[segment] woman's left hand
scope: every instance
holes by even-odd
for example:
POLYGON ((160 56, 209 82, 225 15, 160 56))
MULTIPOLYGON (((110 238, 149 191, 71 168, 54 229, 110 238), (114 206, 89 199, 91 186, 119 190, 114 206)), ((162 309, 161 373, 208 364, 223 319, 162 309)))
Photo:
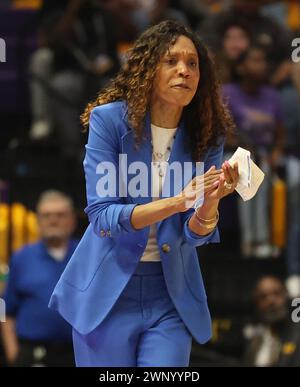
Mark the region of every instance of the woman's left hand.
POLYGON ((215 200, 219 200, 228 195, 233 193, 238 183, 239 178, 238 163, 235 163, 232 168, 227 160, 222 165, 223 172, 219 178, 219 184, 215 187, 205 193, 205 201, 215 200))

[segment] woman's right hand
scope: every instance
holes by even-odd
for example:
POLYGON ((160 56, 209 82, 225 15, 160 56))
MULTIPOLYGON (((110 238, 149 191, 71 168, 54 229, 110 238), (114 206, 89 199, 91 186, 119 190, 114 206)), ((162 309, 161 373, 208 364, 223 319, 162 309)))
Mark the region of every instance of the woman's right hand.
POLYGON ((203 196, 204 198, 204 194, 213 190, 218 186, 221 173, 223 172, 222 169, 218 170, 213 166, 203 175, 194 177, 181 192, 177 195, 175 197, 177 201, 177 206, 178 212, 184 212, 193 207, 196 201, 203 196))

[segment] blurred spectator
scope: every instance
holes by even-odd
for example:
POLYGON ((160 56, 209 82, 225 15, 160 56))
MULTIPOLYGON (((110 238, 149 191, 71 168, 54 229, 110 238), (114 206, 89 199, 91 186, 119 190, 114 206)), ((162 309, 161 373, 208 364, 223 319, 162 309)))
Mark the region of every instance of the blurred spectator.
POLYGON ((257 324, 255 325, 246 327, 244 331, 246 338, 248 342, 246 347, 245 362, 245 366, 270 367, 299 367, 300 359, 300 325, 292 321, 291 314, 289 307, 289 301, 287 292, 283 282, 278 278, 271 276, 264 276, 256 283, 254 294, 254 300, 257 316, 257 324))
POLYGON ((210 16, 200 24, 198 30, 201 37, 210 47, 217 57, 217 62, 219 63, 221 77, 226 82, 232 73, 231 62, 224 58, 224 31, 235 21, 241 27, 248 30, 253 44, 263 46, 267 55, 269 78, 268 82, 279 91, 283 110, 283 121, 287 134, 288 144, 295 144, 295 137, 298 137, 300 121, 300 63, 293 63, 291 60, 291 50, 292 35, 291 30, 285 25, 279 23, 273 18, 264 14, 262 10, 264 4, 269 4, 270 0, 233 0, 231 7, 223 12, 210 16))
POLYGON ((160 22, 161 21, 167 19, 177 20, 187 25, 188 25, 188 21, 184 13, 172 6, 172 0, 95 0, 100 2, 103 6, 103 7, 114 15, 115 21, 114 25, 115 33, 119 42, 133 42, 138 36, 142 32, 150 26, 160 22))
POLYGON ((116 40, 119 42, 133 42, 136 38, 138 34, 139 28, 132 20, 132 15, 139 6, 139 0, 94 0, 94 2, 100 3, 105 10, 111 15, 113 16, 111 27, 115 36, 116 40))
POLYGON ((37 140, 43 138, 49 134, 53 128, 57 128, 62 152, 66 159, 77 160, 81 144, 79 116, 84 102, 94 95, 98 89, 104 86, 112 74, 118 69, 117 44, 115 33, 115 19, 102 5, 102 0, 68 0, 60 1, 46 0, 41 11, 40 22, 38 37, 40 48, 31 56, 30 67, 33 123, 30 132, 30 137, 37 140))
POLYGON ((212 16, 203 21, 198 28, 199 33, 201 38, 211 47, 212 51, 218 52, 220 48, 220 43, 222 39, 220 25, 224 24, 227 19, 234 20, 234 19, 249 25, 254 44, 258 44, 264 47, 266 51, 274 84, 278 85, 291 75, 290 60, 290 38, 289 31, 275 21, 271 18, 261 14, 261 7, 267 1, 259 0, 232 0, 232 6, 227 10, 212 16))
MULTIPOLYGON (((290 153, 286 160, 287 185, 288 187, 288 196, 289 214, 288 212, 289 226, 286 254, 288 278, 286 284, 291 298, 300 297, 300 149, 299 151, 300 143, 295 141, 294 154, 290 153), (298 148, 298 156, 296 153, 296 148, 298 148)), ((299 130, 300 132, 300 125, 299 130)))
POLYGON ((17 366, 72 366, 74 361, 71 340, 71 327, 55 312, 48 308, 48 303, 53 289, 77 245, 77 241, 71 238, 76 223, 72 200, 63 193, 56 191, 46 191, 41 196, 37 205, 37 213, 42 241, 24 247, 11 258, 9 276, 4 298, 6 305, 7 321, 2 324, 2 336, 6 357, 9 364, 17 366))
POLYGON ((250 47, 251 43, 251 38, 250 29, 248 25, 241 21, 228 19, 223 23, 221 23, 219 27, 222 38, 220 50, 215 54, 215 59, 218 70, 222 83, 228 83, 236 79, 235 74, 235 62, 241 55, 244 52, 250 47))
POLYGON ((152 25, 156 24, 164 20, 168 19, 172 20, 176 20, 188 26, 189 24, 188 20, 185 14, 181 11, 177 9, 173 8, 170 0, 134 0, 135 5, 135 9, 132 15, 132 19, 134 23, 138 28, 139 33, 143 31, 152 25))
POLYGON ((251 37, 248 25, 244 24, 243 22, 235 21, 227 21, 227 23, 222 26, 222 37, 223 35, 222 44, 222 48, 226 56, 230 60, 235 60, 239 58, 242 53, 246 51, 247 48, 249 48, 251 41, 251 37))
POLYGON ((189 20, 191 27, 195 28, 211 15, 215 14, 224 10, 228 8, 232 0, 179 0, 180 7, 185 13, 189 20))
POLYGON ((266 56, 264 48, 252 46, 237 60, 237 69, 238 81, 224 86, 224 95, 227 100, 237 128, 237 144, 251 151, 254 158, 266 174, 266 179, 257 194, 251 201, 245 202, 240 201, 240 218, 242 230, 242 251, 245 256, 254 255, 262 257, 266 257, 272 254, 270 243, 270 227, 268 207, 271 181, 271 170, 275 171, 282 157, 284 136, 282 110, 280 98, 276 90, 266 84, 268 71, 266 56))

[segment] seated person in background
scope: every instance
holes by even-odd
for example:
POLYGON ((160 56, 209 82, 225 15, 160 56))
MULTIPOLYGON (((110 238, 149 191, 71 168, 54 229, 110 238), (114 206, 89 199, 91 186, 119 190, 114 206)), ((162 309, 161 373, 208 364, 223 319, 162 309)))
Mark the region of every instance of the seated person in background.
POLYGON ((271 171, 275 172, 282 159, 284 142, 284 132, 282 106, 279 94, 273 87, 268 86, 268 64, 264 48, 257 46, 252 46, 241 55, 237 62, 236 74, 238 81, 224 85, 224 96, 227 101, 237 128, 237 144, 251 151, 254 158, 266 175, 265 181, 258 193, 251 201, 241 203, 239 207, 242 236, 242 251, 245 256, 253 255, 264 258, 272 256, 275 251, 271 245, 270 235, 269 208, 269 197, 272 181, 271 171))
POLYGON ((137 28, 138 34, 143 32, 147 28, 160 22, 167 19, 170 20, 175 20, 180 22, 188 26, 189 22, 185 12, 177 8, 173 7, 172 1, 168 0, 125 0, 133 5, 129 15, 132 22, 137 28))
POLYGON ((215 54, 215 59, 222 83, 228 83, 236 80, 235 73, 235 67, 236 61, 251 45, 251 37, 249 25, 244 22, 233 19, 231 20, 227 20, 219 26, 222 37, 218 51, 215 54))
POLYGON ((248 24, 250 28, 250 32, 254 43, 263 46, 267 54, 270 65, 270 71, 272 79, 277 84, 281 82, 285 72, 287 65, 290 61, 290 34, 287 28, 286 28, 270 17, 263 15, 261 11, 262 6, 269 0, 232 0, 230 7, 224 11, 211 16, 206 19, 199 25, 198 30, 200 36, 204 41, 213 51, 217 52, 219 46, 222 39, 222 31, 219 27, 227 20, 236 20, 248 24))
POLYGON ((188 17, 191 28, 194 29, 209 17, 227 9, 230 5, 231 0, 178 0, 177 3, 180 8, 186 15, 188 17))
POLYGON ((3 297, 6 303, 6 322, 1 323, 3 344, 8 364, 19 366, 72 366, 74 362, 73 357, 71 327, 54 311, 48 308, 50 296, 57 282, 77 245, 77 241, 71 238, 76 225, 73 204, 71 198, 58 191, 46 191, 41 196, 37 205, 37 213, 41 238, 39 242, 24 247, 19 251, 15 253, 10 262, 10 270, 6 290, 3 297))
POLYGON ((258 320, 258 325, 246 327, 244 331, 248 342, 245 355, 245 366, 267 367, 269 366, 278 367, 299 367, 300 361, 300 325, 292 321, 289 305, 288 294, 282 280, 273 276, 264 276, 256 283, 254 293, 254 299, 258 320))
POLYGON ((52 0, 46 0, 42 9, 38 29, 38 48, 31 56, 29 65, 32 114, 32 124, 29 135, 32 140, 41 140, 46 138, 55 128, 57 131, 60 150, 63 158, 67 161, 82 162, 82 140, 80 130, 79 115, 86 102, 95 94, 98 89, 102 88, 119 67, 119 61, 117 53, 116 21, 114 15, 102 5, 102 0, 68 0, 52 2, 52 0))

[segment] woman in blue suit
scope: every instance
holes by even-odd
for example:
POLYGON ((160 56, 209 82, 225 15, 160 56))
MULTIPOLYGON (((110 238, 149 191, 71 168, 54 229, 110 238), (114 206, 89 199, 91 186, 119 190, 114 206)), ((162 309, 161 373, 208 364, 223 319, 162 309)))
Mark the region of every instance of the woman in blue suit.
POLYGON ((94 103, 89 104, 82 118, 84 125, 90 130, 84 163, 88 204, 86 210, 90 224, 57 285, 50 300, 50 306, 58 311, 73 327, 73 340, 77 366, 188 366, 192 337, 201 344, 211 337, 211 321, 197 256, 196 247, 210 242, 220 242, 217 227, 219 201, 235 189, 238 179, 238 166, 231 167, 227 162, 222 164, 223 144, 226 132, 233 125, 221 100, 213 66, 206 49, 192 32, 176 22, 166 20, 144 32, 134 45, 125 64, 107 88, 101 91, 94 103), (185 163, 192 167, 189 180, 181 171, 185 163), (200 179, 197 167, 201 164, 195 162, 203 162, 204 168, 200 179), (171 175, 170 166, 177 166, 171 175))

